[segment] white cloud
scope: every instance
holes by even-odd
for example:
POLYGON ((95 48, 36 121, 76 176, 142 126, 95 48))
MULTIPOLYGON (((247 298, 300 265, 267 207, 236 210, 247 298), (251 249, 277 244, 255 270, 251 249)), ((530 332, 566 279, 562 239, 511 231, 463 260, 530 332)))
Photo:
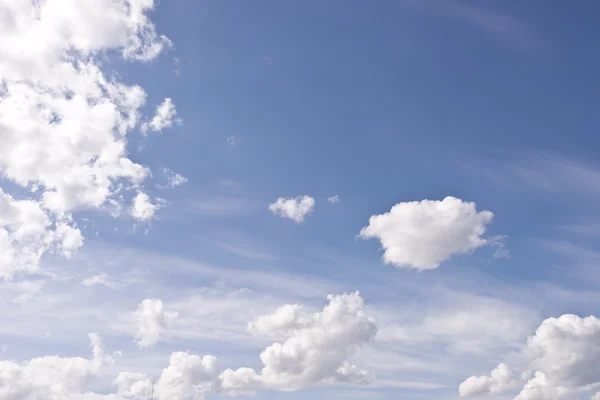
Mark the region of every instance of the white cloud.
MULTIPOLYGON (((154 393, 157 399, 164 400, 170 400, 203 399, 205 394, 215 392, 218 381, 219 371, 216 357, 210 355, 201 357, 185 352, 176 352, 171 355, 169 365, 162 372, 154 387, 154 393)), ((147 376, 139 374, 121 373, 115 381, 118 387, 117 393, 128 398, 146 398, 150 391, 152 383, 147 376)))
POLYGON ((564 387, 555 385, 549 381, 544 373, 540 371, 536 371, 534 377, 527 382, 519 393, 513 400, 569 400, 577 398, 573 391, 564 387))
MULTIPOLYGON (((534 377, 529 380, 514 400, 565 400, 577 398, 579 394, 600 389, 600 367, 597 362, 600 357, 600 320, 593 316, 582 318, 575 315, 565 314, 557 318, 549 318, 543 321, 534 334, 527 341, 524 355, 530 359, 528 368, 523 375, 535 372, 534 377)), ((464 382, 476 382, 473 377, 464 382)))
POLYGON ((273 314, 261 316, 248 325, 248 330, 255 335, 269 336, 273 334, 278 335, 286 335, 305 326, 310 321, 301 321, 300 313, 302 309, 302 305, 298 304, 288 304, 277 309, 273 314))
POLYGON ((138 194, 133 198, 130 213, 136 220, 144 222, 152 220, 154 218, 156 211, 162 208, 165 204, 164 200, 160 199, 155 203, 151 202, 149 197, 146 193, 142 192, 138 192, 138 194))
POLYGON ((312 197, 305 195, 303 196, 299 196, 295 198, 280 198, 270 205, 269 206, 269 210, 274 214, 284 218, 291 219, 299 223, 303 221, 307 215, 308 215, 314 210, 315 201, 312 197))
POLYGON ((1 191, 4 203, 0 218, 0 275, 7 277, 18 271, 36 272, 42 254, 53 247, 69 258, 83 243, 83 237, 72 221, 71 213, 78 210, 118 208, 123 201, 122 189, 135 188, 148 176, 149 170, 128 158, 126 134, 139 124, 139 111, 147 97, 142 87, 125 85, 114 75, 105 73, 99 61, 104 52, 119 52, 124 59, 150 61, 171 43, 166 37, 157 35, 154 26, 145 14, 154 8, 154 1, 102 0, 60 0, 16 1, 0 0, 0 117, 0 175, 28 192, 28 200, 9 198, 1 191), (29 222, 13 220, 15 206, 29 222))
POLYGON ((178 186, 180 186, 188 182, 188 178, 167 168, 163 168, 162 171, 168 181, 167 185, 164 187, 169 188, 174 188, 178 186))
POLYGON ((253 332, 269 335, 273 333, 286 336, 285 340, 267 347, 259 356, 264 366, 259 373, 250 368, 228 369, 222 373, 222 390, 243 393, 252 392, 260 388, 290 391, 323 384, 346 383, 362 384, 370 382, 373 378, 372 374, 350 363, 349 358, 359 347, 373 339, 377 332, 376 323, 363 312, 364 302, 358 293, 328 296, 329 303, 322 311, 310 315, 302 316, 299 311, 299 306, 284 306, 271 315, 261 317, 249 326, 253 332))
POLYGON ((40 203, 34 200, 17 200, 0 189, 0 278, 7 278, 18 272, 36 272, 42 255, 48 250, 54 248, 66 257, 70 257, 83 243, 83 237, 78 229, 69 225, 68 217, 54 218, 46 211, 40 203))
POLYGON ((75 395, 83 395, 87 385, 99 372, 102 366, 112 362, 111 357, 104 354, 100 337, 95 334, 90 334, 89 337, 92 344, 93 358, 89 359, 78 357, 63 358, 56 356, 37 357, 22 363, 18 363, 10 361, 0 361, 0 400, 33 400, 46 399, 55 400, 83 398, 75 395))
POLYGON ((165 98, 163 102, 157 106, 155 114, 151 121, 142 125, 142 132, 147 133, 149 129, 156 132, 160 132, 164 129, 171 127, 175 123, 179 124, 182 120, 175 118, 177 113, 175 106, 170 98, 165 98))
POLYGON ((338 195, 336 195, 328 197, 328 201, 330 204, 334 204, 339 202, 340 200, 338 195))
POLYGON ((136 344, 140 347, 150 347, 157 343, 160 337, 161 332, 178 316, 177 312, 165 311, 163 303, 160 299, 146 299, 141 302, 136 310, 132 313, 132 317, 137 326, 137 332, 135 338, 136 344))
POLYGON ((100 285, 115 289, 117 286, 110 278, 107 274, 103 273, 91 276, 81 281, 81 284, 87 287, 91 287, 93 286, 100 285))
POLYGON ((393 322, 383 327, 378 335, 378 340, 402 343, 403 347, 428 347, 432 345, 442 346, 446 352, 453 354, 468 355, 484 354, 501 349, 512 350, 520 349, 523 341, 539 321, 539 316, 535 310, 505 301, 485 296, 452 294, 448 296, 441 296, 436 302, 436 307, 426 308, 415 304, 411 309, 405 312, 409 315, 403 316, 401 310, 391 309, 387 313, 392 315, 393 322))
POLYGON ((492 221, 494 214, 488 211, 477 211, 474 203, 469 203, 453 197, 447 197, 440 201, 434 201, 428 200, 397 203, 388 213, 370 216, 369 225, 360 230, 360 236, 365 239, 378 238, 384 250, 383 261, 387 264, 421 270, 433 269, 456 254, 471 252, 487 243, 486 239, 482 237, 488 224, 492 221))
POLYGON ((228 136, 226 140, 227 140, 227 142, 231 147, 235 147, 237 145, 238 141, 237 137, 233 135, 232 136, 228 136))
MULTIPOLYGON (((268 335, 275 332, 286 336, 285 340, 267 347, 260 355, 264 366, 260 373, 251 368, 228 369, 220 373, 217 359, 209 354, 202 357, 185 352, 176 352, 171 355, 168 367, 163 370, 155 385, 155 395, 158 400, 171 400, 202 399, 208 394, 249 395, 256 391, 264 389, 288 391, 298 390, 306 387, 342 383, 364 384, 372 381, 373 375, 351 364, 348 359, 358 347, 373 339, 377 331, 374 321, 363 313, 364 302, 357 292, 335 296, 328 296, 329 304, 320 312, 303 316, 294 311, 292 319, 287 316, 287 310, 299 310, 299 306, 283 306, 273 314, 258 318, 250 327, 254 332, 268 335)), ((152 382, 146 374, 121 372, 115 381, 118 387, 117 394, 126 398, 144 398, 148 396, 152 382)))
POLYGON ((489 376, 474 376, 470 377, 460 384, 459 389, 459 393, 461 397, 465 397, 476 396, 484 394, 500 394, 508 390, 515 388, 518 384, 514 377, 513 373, 506 364, 499 364, 491 373, 489 376))

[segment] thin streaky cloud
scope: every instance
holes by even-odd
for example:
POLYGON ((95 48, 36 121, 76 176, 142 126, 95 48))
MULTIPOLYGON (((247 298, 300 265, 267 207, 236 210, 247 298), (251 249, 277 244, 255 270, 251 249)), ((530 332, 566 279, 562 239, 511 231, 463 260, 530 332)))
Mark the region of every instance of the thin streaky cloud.
POLYGON ((460 19, 473 25, 489 33, 497 36, 513 43, 518 46, 527 50, 538 50, 543 49, 546 45, 533 30, 530 26, 513 16, 504 13, 450 0, 436 0, 412 1, 408 0, 404 4, 412 8, 428 12, 437 13, 460 19))

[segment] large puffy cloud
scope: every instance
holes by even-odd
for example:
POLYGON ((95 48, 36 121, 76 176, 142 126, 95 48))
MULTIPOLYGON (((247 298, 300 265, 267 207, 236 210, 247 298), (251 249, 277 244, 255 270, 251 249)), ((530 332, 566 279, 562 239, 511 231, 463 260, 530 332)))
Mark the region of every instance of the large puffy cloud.
MULTIPOLYGON (((210 393, 233 395, 250 395, 259 390, 265 389, 287 391, 299 390, 307 387, 341 383, 362 384, 370 382, 373 378, 372 374, 352 364, 349 360, 358 347, 373 339, 377 332, 375 322, 363 312, 364 301, 357 292, 328 297, 329 302, 320 312, 303 314, 300 305, 285 305, 272 314, 259 317, 249 325, 249 330, 255 334, 283 336, 284 340, 269 346, 259 355, 264 366, 259 372, 251 368, 228 369, 219 373, 217 359, 210 355, 202 357, 180 352, 173 353, 168 367, 164 369, 154 388, 157 400, 200 400, 210 393)), ((152 382, 147 375, 136 373, 121 373, 115 381, 120 396, 135 399, 147 398, 152 382)))
POLYGON ((90 380, 99 373, 102 366, 113 361, 111 357, 105 354, 100 337, 95 334, 89 334, 92 345, 93 358, 89 359, 78 357, 70 357, 64 358, 56 356, 37 357, 22 363, 18 363, 10 361, 0 361, 0 400, 49 400, 82 399, 86 397, 85 389, 90 380))
POLYGON ((126 59, 147 61, 156 57, 171 42, 165 37, 157 35, 146 13, 154 8, 154 1, 106 0, 56 0, 24 1, 0 0, 0 116, 0 176, 29 191, 27 201, 9 200, 18 209, 26 206, 30 221, 21 225, 36 229, 21 233, 4 206, 0 210, 1 276, 8 277, 18 271, 36 269, 39 256, 54 245, 68 257, 83 243, 80 233, 71 221, 71 212, 84 208, 119 209, 127 189, 138 188, 150 172, 147 168, 134 162, 128 157, 126 134, 139 124, 141 107, 147 98, 142 88, 123 84, 115 77, 104 72, 96 56, 102 52, 117 51, 126 59))
MULTIPOLYGON (((534 335, 529 338, 525 347, 525 355, 529 360, 529 368, 523 373, 535 375, 523 386, 523 388, 514 400, 565 400, 577 398, 579 394, 600 390, 600 367, 598 363, 600 356, 600 320, 593 316, 583 318, 572 314, 566 314, 556 318, 550 318, 543 321, 536 331, 534 335)), ((477 381, 478 377, 470 377, 461 386, 470 387, 477 381)), ((470 394, 477 394, 476 390, 470 394)))
MULTIPOLYGON (((162 371, 161 375, 154 385, 155 398, 161 400, 185 400, 189 399, 198 400, 203 399, 205 394, 217 392, 219 371, 216 357, 210 355, 202 357, 184 352, 174 352, 170 358, 169 366, 162 371)), ((140 399, 147 399, 152 389, 152 382, 146 375, 126 372, 119 374, 115 381, 118 387, 117 393, 125 398, 140 399)))
POLYGON ((489 376, 473 376, 465 380, 459 387, 459 394, 463 397, 467 397, 485 394, 499 394, 516 387, 517 383, 513 373, 506 364, 499 364, 491 373, 489 376))
POLYGON ((488 224, 492 221, 494 214, 489 211, 477 211, 475 203, 465 202, 460 199, 452 197, 447 197, 440 201, 434 201, 428 200, 398 203, 387 213, 370 216, 369 224, 360 231, 360 236, 365 239, 378 238, 384 250, 383 259, 385 263, 397 266, 425 270, 435 268, 455 254, 471 252, 487 243, 486 239, 482 237, 488 224))
POLYGON ((136 310, 132 313, 132 317, 137 326, 137 332, 135 338, 136 344, 140 347, 150 347, 157 343, 160 337, 161 332, 178 316, 178 312, 166 311, 162 301, 159 299, 146 299, 141 302, 136 310))
POLYGON ((273 203, 269 205, 269 209, 272 213, 281 217, 293 220, 298 223, 302 222, 314 209, 315 201, 312 197, 305 195, 292 198, 279 198, 273 203))
POLYGON ((264 366, 260 372, 247 368, 223 371, 222 386, 224 390, 245 392, 263 388, 282 390, 296 390, 311 386, 344 382, 360 384, 367 383, 373 378, 370 373, 351 364, 349 359, 358 347, 373 339, 377 332, 377 327, 374 321, 363 312, 364 301, 357 292, 335 296, 328 296, 329 304, 320 312, 304 316, 299 311, 299 306, 286 306, 277 310, 274 314, 260 318, 250 325, 250 330, 262 334, 280 334, 286 337, 285 341, 275 343, 264 350, 259 356, 264 366))

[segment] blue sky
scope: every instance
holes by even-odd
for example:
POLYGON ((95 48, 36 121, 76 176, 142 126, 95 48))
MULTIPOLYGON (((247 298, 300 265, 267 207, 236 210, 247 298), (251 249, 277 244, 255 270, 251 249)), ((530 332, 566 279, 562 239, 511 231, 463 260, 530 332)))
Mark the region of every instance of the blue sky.
POLYGON ((185 400, 251 394, 258 399, 343 398, 398 399, 452 399, 470 396, 495 399, 587 399, 600 389, 598 362, 600 355, 600 321, 593 316, 599 306, 598 293, 600 164, 596 159, 600 54, 595 49, 597 3, 586 0, 574 5, 536 1, 415 1, 341 2, 209 1, 113 2, 103 8, 91 1, 70 4, 64 18, 51 0, 19 6, 0 0, 7 17, 0 34, 9 38, 0 55, 0 123, 0 225, 0 283, 0 367, 78 382, 64 391, 20 378, 3 378, 0 368, 0 399, 143 399, 151 376, 158 376, 158 399, 185 400), (305 344, 292 359, 293 380, 258 355, 295 340, 305 344), (220 365, 213 371, 205 360, 201 374, 179 379, 171 353, 186 352, 182 362, 199 363, 192 356, 215 355, 220 365), (65 365, 83 356, 90 375, 54 377, 43 364, 56 354, 65 365), (90 356, 88 332, 101 336, 106 355, 90 356), (275 311, 282 305, 304 304, 300 315, 288 320, 275 311), (338 301, 350 310, 339 321, 323 317, 338 301), (343 375, 337 368, 347 363, 372 375, 343 375), (125 383, 126 373, 136 373, 137 387, 125 383), (328 326, 341 337, 314 333, 328 326), (168 182, 175 173, 185 178, 180 186, 168 182), (361 336, 376 325, 374 337, 361 336), (300 211, 302 195, 310 205, 300 211), (581 355, 572 363, 566 354, 581 355))

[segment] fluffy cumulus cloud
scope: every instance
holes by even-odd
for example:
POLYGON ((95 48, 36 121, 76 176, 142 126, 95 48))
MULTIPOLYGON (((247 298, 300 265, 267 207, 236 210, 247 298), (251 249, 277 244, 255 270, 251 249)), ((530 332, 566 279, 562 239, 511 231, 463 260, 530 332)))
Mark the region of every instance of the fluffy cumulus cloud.
POLYGON ((360 236, 365 239, 378 238, 384 250, 383 259, 385 263, 397 266, 424 270, 437 268, 440 264, 456 254, 471 252, 487 243, 486 239, 482 237, 488 224, 492 221, 494 214, 489 211, 477 211, 475 203, 465 202, 460 199, 448 196, 441 201, 434 201, 428 200, 398 203, 387 213, 370 216, 369 224, 360 231, 360 236))
MULTIPOLYGON (((102 0, 54 0, 26 1, 0 0, 0 119, 0 177, 21 187, 27 194, 27 199, 10 196, 0 190, 0 275, 7 277, 19 271, 35 271, 41 254, 54 247, 68 257, 84 243, 81 234, 72 221, 72 214, 75 210, 118 208, 128 190, 137 187, 149 175, 149 170, 128 158, 126 135, 139 124, 141 107, 147 98, 142 87, 125 85, 114 76, 107 74, 100 64, 98 54, 110 51, 120 54, 124 59, 146 61, 153 59, 171 43, 166 37, 158 35, 146 14, 154 8, 154 1, 102 0)), ((173 108, 169 101, 167 109, 173 108)))
POLYGON ((271 315, 262 317, 250 324, 250 330, 261 335, 277 334, 286 337, 284 341, 275 343, 264 350, 260 355, 263 367, 260 372, 247 368, 224 371, 222 375, 222 388, 227 391, 240 392, 251 392, 261 388, 281 390, 298 390, 306 387, 337 383, 346 383, 363 384, 372 381, 372 374, 352 364, 349 359, 358 347, 372 340, 378 331, 374 321, 363 312, 364 302, 358 293, 352 293, 335 296, 328 296, 329 304, 320 312, 303 316, 299 306, 284 306, 271 315))
MULTIPOLYGON (((598 363, 600 356, 600 320, 593 316, 583 318, 575 315, 566 314, 556 318, 550 318, 543 321, 536 331, 534 335, 529 338, 525 347, 525 355, 529 360, 528 368, 522 375, 534 375, 523 386, 521 391, 516 395, 515 400, 567 400, 578 398, 582 394, 600 390, 600 367, 598 363)), ((501 380, 505 382, 510 378, 504 373, 500 373, 496 370, 496 377, 492 372, 492 377, 471 377, 460 385, 466 395, 474 395, 490 391, 493 386, 497 388, 511 386, 501 384, 501 380)))
POLYGON ((130 211, 131 216, 135 219, 143 222, 152 220, 154 217, 156 212, 166 204, 163 199, 159 199, 154 203, 151 202, 150 198, 147 194, 143 192, 139 192, 132 200, 132 205, 130 211))
POLYGON ((22 363, 18 363, 10 361, 0 361, 0 400, 65 400, 91 398, 94 394, 85 392, 86 386, 100 371, 103 366, 112 362, 111 357, 105 354, 100 337, 95 334, 89 334, 92 345, 93 358, 89 359, 78 357, 69 357, 47 356, 34 358, 22 363))
POLYGON ((157 132, 160 132, 164 129, 171 127, 175 123, 180 123, 181 121, 176 118, 176 110, 175 106, 173 102, 170 98, 166 98, 157 108, 154 116, 149 122, 142 124, 142 132, 146 133, 150 130, 157 132))
POLYGON ((499 364, 491 373, 489 376, 472 376, 465 380, 459 387, 459 393, 461 397, 467 397, 485 394, 499 394, 516 387, 517 383, 512 372, 506 364, 499 364))
MULTIPOLYGON (((176 352, 171 355, 168 367, 163 370, 159 378, 154 385, 154 394, 156 400, 185 400, 189 399, 198 400, 203 399, 205 394, 218 392, 219 371, 216 357, 210 355, 201 357, 185 352, 176 352)), ((118 387, 117 394, 128 399, 147 399, 152 389, 152 380, 144 374, 123 372, 119 374, 115 381, 118 387)))
POLYGON ((140 347, 150 347, 157 343, 160 337, 161 332, 178 316, 177 312, 167 311, 165 309, 163 303, 160 299, 146 299, 141 302, 136 310, 132 313, 132 317, 137 327, 137 332, 134 341, 140 347))
POLYGON ((306 195, 293 198, 280 198, 270 205, 269 204, 269 209, 272 213, 281 217, 293 220, 298 223, 302 222, 313 210, 315 205, 315 200, 309 196, 306 195))
MULTIPOLYGON (((284 339, 267 347, 259 354, 264 367, 259 371, 249 368, 228 369, 220 372, 216 358, 208 355, 202 357, 184 352, 173 353, 169 364, 155 384, 155 395, 158 400, 172 400, 203 399, 207 394, 250 395, 261 389, 288 391, 299 390, 307 387, 341 383, 363 384, 372 381, 373 375, 351 363, 350 359, 357 348, 372 340, 378 331, 375 322, 363 312, 364 302, 358 293, 327 296, 329 302, 320 312, 303 314, 301 305, 285 305, 271 314, 260 317, 249 324, 249 330, 258 335, 279 336, 284 339)), ((147 397, 151 387, 151 379, 144 374, 123 372, 114 380, 118 387, 117 394, 126 398, 139 399, 147 397)))

